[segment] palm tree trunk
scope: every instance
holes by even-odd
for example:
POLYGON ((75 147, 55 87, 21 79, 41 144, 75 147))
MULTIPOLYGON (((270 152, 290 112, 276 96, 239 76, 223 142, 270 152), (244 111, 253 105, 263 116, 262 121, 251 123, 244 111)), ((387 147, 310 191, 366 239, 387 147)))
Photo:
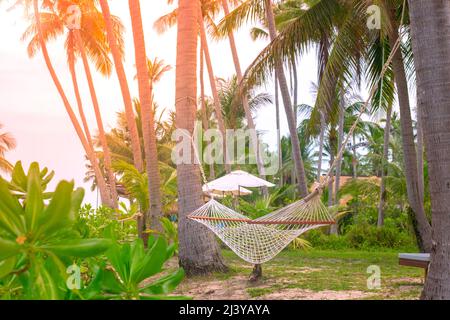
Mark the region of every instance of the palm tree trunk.
POLYGON ((389 105, 386 111, 386 122, 384 132, 383 156, 382 161, 381 172, 380 195, 378 210, 378 215, 377 226, 381 228, 384 224, 385 209, 386 195, 386 180, 388 159, 389 151, 389 147, 391 127, 392 109, 392 105, 389 105))
MULTIPOLYGON (((431 236, 431 228, 426 216, 422 200, 419 193, 417 159, 412 122, 406 74, 404 67, 402 54, 399 49, 395 54, 392 61, 398 95, 400 111, 401 129, 404 158, 405 172, 407 187, 408 199, 411 207, 415 214, 415 218, 417 221, 417 227, 419 235, 419 243, 421 243, 423 251, 430 252, 432 243, 431 236)), ((393 12, 391 12, 391 20, 393 24, 392 32, 389 38, 391 47, 393 47, 399 37, 398 28, 395 21, 393 12)))
POLYGON ((356 139, 355 133, 353 133, 352 136, 352 142, 353 146, 352 151, 353 152, 352 167, 353 179, 357 179, 358 175, 357 173, 357 169, 358 161, 357 156, 356 139))
POLYGON ((284 184, 283 163, 282 150, 280 124, 280 117, 279 98, 279 94, 278 79, 276 71, 275 74, 274 80, 275 88, 275 97, 276 119, 277 141, 277 147, 278 157, 279 165, 278 163, 280 174, 280 180, 279 183, 281 188, 284 184))
POLYGON ((225 125, 222 113, 222 107, 220 102, 219 95, 217 89, 216 82, 211 59, 207 40, 206 33, 204 26, 203 16, 200 8, 199 7, 198 22, 201 39, 203 46, 203 51, 205 56, 206 64, 208 72, 215 110, 217 120, 220 133, 221 133, 223 141, 223 148, 224 166, 227 173, 231 173, 231 168, 230 161, 233 159, 229 159, 228 152, 227 140, 226 131, 225 125))
POLYGON ((293 87, 294 85, 293 92, 293 100, 294 112, 296 121, 296 125, 298 125, 297 117, 298 113, 298 78, 297 67, 295 57, 292 60, 292 65, 293 83, 293 87))
POLYGON ((320 126, 319 143, 319 147, 317 175, 317 180, 320 184, 322 173, 323 151, 324 146, 325 128, 326 128, 325 119, 322 112, 320 112, 320 126))
POLYGON ((106 0, 99 0, 105 22, 106 32, 108 40, 120 86, 124 105, 127 124, 130 136, 134 165, 141 173, 144 169, 140 140, 137 126, 130 92, 125 72, 122 61, 123 58, 120 52, 114 33, 109 6, 106 0))
POLYGON ((450 81, 450 29, 450 2, 439 0, 430 0, 424 1, 410 0, 411 33, 418 88, 418 104, 419 112, 422 116, 422 125, 427 154, 433 228, 433 244, 431 252, 431 261, 427 278, 422 295, 422 299, 450 299, 450 183, 449 174, 450 170, 449 145, 450 91, 448 85, 450 81))
POLYGON ((425 190, 424 183, 424 145, 423 132, 422 117, 418 109, 417 114, 417 150, 418 172, 418 186, 420 198, 423 203, 424 199, 424 194, 425 190))
MULTIPOLYGON (((345 107, 345 105, 344 93, 342 91, 341 93, 341 97, 339 103, 339 109, 338 132, 338 146, 337 150, 341 150, 344 139, 345 107)), ((343 154, 338 154, 338 157, 336 167, 335 190, 335 204, 337 205, 339 200, 338 198, 338 194, 340 187, 340 180, 342 168, 342 162, 343 154)))
MULTIPOLYGON (((204 60, 203 41, 201 41, 200 48, 200 85, 201 105, 202 125, 204 131, 208 130, 209 126, 209 120, 207 107, 205 97, 204 71, 204 60)), ((214 163, 210 163, 209 166, 209 176, 211 180, 215 180, 215 172, 214 163)))
POLYGON ((100 194, 102 201, 105 205, 109 205, 110 200, 109 199, 110 190, 108 190, 106 183, 101 183, 104 179, 103 174, 100 169, 99 164, 98 158, 94 151, 94 146, 88 124, 85 115, 83 107, 76 74, 75 65, 74 61, 69 61, 69 68, 71 75, 72 82, 79 112, 87 142, 89 148, 88 157, 90 160, 94 173, 96 181, 97 179, 97 186, 100 190, 100 194))
MULTIPOLYGON (((277 74, 286 115, 292 144, 292 156, 296 173, 296 177, 298 181, 298 188, 300 196, 304 197, 308 194, 307 181, 301 154, 300 142, 298 137, 296 123, 296 117, 293 110, 290 98, 289 90, 284 71, 282 61, 277 61, 275 67, 277 74)), ((271 42, 275 39, 276 35, 275 19, 274 18, 271 0, 265 0, 265 9, 271 42)))
POLYGON ((81 143, 90 161, 97 178, 97 184, 100 194, 102 203, 108 206, 112 205, 108 189, 98 164, 94 155, 94 151, 90 147, 85 135, 75 115, 59 80, 51 62, 43 36, 42 31, 39 11, 38 0, 33 0, 34 14, 36 21, 36 25, 38 33, 41 50, 48 70, 56 88, 63 102, 63 104, 72 124, 81 143))
POLYGON ((116 186, 116 182, 114 173, 112 169, 112 163, 110 151, 109 147, 107 143, 106 136, 101 115, 100 109, 97 96, 94 85, 88 61, 82 40, 79 30, 74 30, 74 33, 77 45, 80 52, 85 72, 88 85, 93 106, 96 120, 99 132, 99 139, 102 147, 104 159, 104 164, 108 179, 112 202, 113 208, 118 208, 118 196, 116 186))
MULTIPOLYGON (((213 234, 200 224, 190 220, 186 216, 203 204, 202 195, 202 187, 199 168, 192 160, 190 164, 177 164, 179 233, 179 263, 188 275, 204 274, 209 272, 226 270, 219 248, 213 234)), ((199 2, 190 0, 179 0, 177 32, 176 91, 176 129, 186 130, 191 134, 193 133, 197 107, 197 85, 196 68, 197 58, 198 18, 199 2)))
POLYGON ((162 214, 162 209, 160 187, 160 182, 159 163, 157 151, 157 146, 153 105, 153 92, 152 83, 148 72, 147 59, 141 13, 139 0, 129 0, 129 7, 132 25, 133 38, 135 50, 135 58, 137 73, 139 95, 141 106, 142 130, 143 134, 145 157, 146 171, 148 180, 149 208, 146 219, 152 229, 162 232, 163 230, 160 221, 162 214))
MULTIPOLYGON (((263 162, 261 158, 261 151, 259 148, 259 144, 257 135, 256 128, 253 118, 249 105, 247 95, 244 94, 242 98, 242 103, 244 110, 248 128, 251 132, 250 141, 251 147, 255 153, 255 157, 259 175, 263 179, 265 179, 265 170, 263 162)), ((229 30, 228 35, 229 41, 238 82, 240 83, 243 79, 243 75, 238 54, 235 40, 233 32, 229 30)), ((224 14, 227 15, 229 14, 229 10, 227 0, 222 0, 222 5, 224 10, 224 14)), ((264 189, 267 193, 267 188, 264 189)))

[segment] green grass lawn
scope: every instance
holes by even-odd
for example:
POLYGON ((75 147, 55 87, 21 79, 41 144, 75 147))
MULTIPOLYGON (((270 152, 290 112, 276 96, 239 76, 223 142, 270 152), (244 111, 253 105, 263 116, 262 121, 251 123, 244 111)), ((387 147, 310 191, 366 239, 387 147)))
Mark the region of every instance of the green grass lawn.
POLYGON ((293 250, 285 250, 273 260, 263 265, 263 280, 256 284, 250 284, 247 280, 253 266, 240 259, 232 252, 226 249, 222 252, 231 271, 224 274, 214 274, 207 277, 198 277, 185 280, 177 292, 201 299, 418 299, 423 285, 423 269, 398 266, 398 252, 334 251, 312 249, 307 251, 293 250), (381 288, 376 290, 367 288, 367 281, 371 274, 367 272, 367 268, 374 265, 379 266, 381 273, 381 288))

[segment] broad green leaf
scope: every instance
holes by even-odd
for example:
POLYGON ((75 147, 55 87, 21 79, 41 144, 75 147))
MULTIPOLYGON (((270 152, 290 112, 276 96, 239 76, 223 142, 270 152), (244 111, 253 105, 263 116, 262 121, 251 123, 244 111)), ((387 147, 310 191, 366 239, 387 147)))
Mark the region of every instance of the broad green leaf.
POLYGON ((173 255, 177 249, 177 244, 175 243, 173 243, 167 247, 166 256, 166 260, 170 259, 173 255))
POLYGON ((136 239, 136 241, 131 244, 131 251, 130 272, 130 276, 132 280, 133 281, 134 281, 136 276, 138 276, 143 266, 143 262, 145 255, 144 245, 142 239, 136 239))
POLYGON ((111 294, 118 294, 122 293, 125 289, 115 276, 112 270, 104 270, 103 268, 98 270, 94 278, 88 286, 80 292, 84 298, 89 299, 95 299, 99 298, 102 294, 106 293, 111 294))
POLYGON ((142 288, 140 291, 147 294, 158 295, 165 294, 169 293, 174 290, 183 279, 185 274, 183 269, 178 269, 177 271, 171 274, 161 278, 150 284, 142 288))
POLYGON ((28 279, 23 279, 25 280, 24 289, 28 298, 32 299, 49 300, 57 300, 61 298, 60 291, 57 284, 57 280, 53 274, 46 268, 44 260, 40 258, 36 258, 32 266, 28 275, 28 279))
POLYGON ((166 242, 162 237, 158 237, 155 242, 153 246, 149 249, 145 257, 142 262, 142 266, 141 270, 138 274, 133 276, 134 280, 138 283, 151 276, 161 271, 161 269, 166 259, 167 246, 166 242))
POLYGON ((4 277, 10 273, 12 270, 13 272, 16 262, 16 257, 14 256, 12 257, 11 257, 2 261, 0 261, 0 279, 4 277))
POLYGON ((18 236, 24 233, 24 226, 21 220, 20 216, 24 213, 22 207, 20 203, 11 193, 6 182, 0 176, 0 227, 13 235, 18 236))
POLYGON ((72 206, 71 200, 73 188, 73 184, 66 181, 61 181, 57 186, 52 199, 42 215, 42 221, 39 222, 42 227, 40 230, 43 233, 50 234, 70 224, 70 218, 71 204, 72 206))
POLYGON ((72 192, 72 196, 71 207, 69 218, 70 220, 75 221, 75 220, 79 213, 80 207, 84 197, 84 190, 83 188, 79 188, 72 192))
POLYGON ((27 187, 27 178, 21 162, 22 161, 18 161, 15 165, 12 174, 12 183, 22 191, 25 192, 27 187))
POLYGON ((95 256, 108 250, 112 243, 109 239, 78 239, 74 240, 65 240, 60 243, 47 245, 42 246, 41 248, 52 252, 58 256, 73 257, 88 257, 95 256))
POLYGON ((36 230, 37 224, 39 218, 42 213, 44 207, 42 191, 41 187, 40 172, 39 165, 35 162, 30 165, 28 174, 27 189, 25 200, 25 214, 27 231, 32 232, 36 230))
POLYGON ((0 261, 1 261, 10 257, 16 255, 20 252, 21 246, 16 242, 5 239, 0 238, 0 261))

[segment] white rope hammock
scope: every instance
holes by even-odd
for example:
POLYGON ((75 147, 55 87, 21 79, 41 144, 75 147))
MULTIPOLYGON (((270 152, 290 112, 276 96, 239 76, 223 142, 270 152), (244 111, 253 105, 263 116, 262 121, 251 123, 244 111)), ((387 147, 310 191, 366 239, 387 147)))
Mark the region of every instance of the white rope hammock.
MULTIPOLYGON (((323 190, 332 177, 333 170, 337 163, 337 160, 341 158, 348 142, 378 88, 379 84, 401 44, 401 37, 400 35, 395 44, 391 49, 391 53, 384 65, 376 85, 372 89, 367 100, 361 109, 359 115, 350 129, 346 138, 343 142, 324 180, 307 197, 262 217, 253 220, 221 204, 214 199, 211 193, 211 200, 190 214, 188 218, 202 224, 212 231, 232 250, 245 261, 254 264, 261 264, 273 258, 291 242, 306 231, 335 223, 334 219, 321 201, 320 196, 323 190)), ((199 164, 201 164, 197 148, 191 136, 194 153, 199 164)), ((203 167, 199 165, 204 182, 207 186, 207 180, 203 167)), ((406 0, 403 4, 403 9, 401 21, 401 26, 404 20, 406 0)))
POLYGON ((292 241, 305 232, 309 230, 334 223, 334 220, 329 213, 328 209, 322 204, 320 197, 315 195, 308 200, 303 199, 257 219, 253 220, 227 207, 212 199, 204 205, 189 215, 188 218, 198 222, 204 225, 212 231, 229 247, 241 258, 246 261, 253 264, 261 264, 272 259, 292 241))

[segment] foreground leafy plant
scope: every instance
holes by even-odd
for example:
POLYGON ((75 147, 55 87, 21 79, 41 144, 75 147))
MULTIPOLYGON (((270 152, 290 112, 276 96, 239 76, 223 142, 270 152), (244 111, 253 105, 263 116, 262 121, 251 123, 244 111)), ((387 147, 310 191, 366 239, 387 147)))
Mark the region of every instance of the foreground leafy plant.
POLYGON ((156 238, 150 237, 148 240, 148 250, 145 251, 142 239, 136 239, 133 243, 113 244, 106 254, 109 266, 103 268, 99 268, 95 277, 86 289, 80 290, 80 296, 85 299, 168 299, 179 299, 184 297, 168 296, 163 296, 174 290, 184 277, 184 273, 183 269, 179 269, 174 272, 164 276, 157 277, 156 275, 163 271, 163 264, 174 254, 174 246, 168 246, 164 238, 160 237, 156 238))
POLYGON ((73 258, 95 256, 107 250, 112 242, 107 239, 82 239, 79 233, 73 228, 84 194, 84 190, 80 188, 75 190, 73 182, 61 181, 51 195, 47 205, 44 200, 49 194, 43 193, 48 181, 47 170, 41 171, 37 163, 32 163, 27 174, 25 174, 19 162, 13 170, 11 184, 0 177, 0 288, 0 298, 11 298, 18 296, 28 299, 62 299, 68 292, 66 281, 67 276, 66 269, 71 262, 73 258), (16 192, 19 186, 22 192, 16 192))

